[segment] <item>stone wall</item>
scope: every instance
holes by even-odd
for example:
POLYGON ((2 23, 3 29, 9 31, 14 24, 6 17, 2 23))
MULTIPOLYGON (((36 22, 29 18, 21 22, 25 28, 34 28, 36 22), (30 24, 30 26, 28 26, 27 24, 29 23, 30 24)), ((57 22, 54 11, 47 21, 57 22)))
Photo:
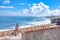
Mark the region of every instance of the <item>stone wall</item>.
POLYGON ((40 30, 37 31, 27 32, 23 34, 23 40, 60 40, 60 28, 52 28, 48 29, 40 30))

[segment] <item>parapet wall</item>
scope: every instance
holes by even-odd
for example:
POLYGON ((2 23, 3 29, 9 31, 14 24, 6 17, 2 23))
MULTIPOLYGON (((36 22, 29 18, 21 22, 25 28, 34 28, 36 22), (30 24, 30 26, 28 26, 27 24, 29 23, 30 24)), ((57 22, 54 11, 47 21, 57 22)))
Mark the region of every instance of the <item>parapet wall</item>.
POLYGON ((60 26, 54 25, 41 25, 39 26, 31 27, 27 28, 23 28, 19 30, 14 30, 8 31, 0 32, 0 39, 3 40, 1 39, 6 40, 60 40, 60 26))
POLYGON ((24 38, 25 36, 24 40, 60 40, 60 27, 53 27, 55 28, 50 28, 39 30, 28 32, 25 33, 24 38))

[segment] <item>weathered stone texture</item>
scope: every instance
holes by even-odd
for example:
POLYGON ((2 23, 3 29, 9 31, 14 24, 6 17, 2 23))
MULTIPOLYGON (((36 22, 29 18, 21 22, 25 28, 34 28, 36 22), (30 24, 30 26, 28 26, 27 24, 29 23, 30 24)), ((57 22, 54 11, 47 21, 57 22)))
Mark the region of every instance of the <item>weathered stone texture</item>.
POLYGON ((24 36, 25 37, 24 40, 60 40, 60 28, 56 28, 54 29, 49 29, 45 30, 47 29, 44 30, 31 32, 24 33, 23 37, 24 36))

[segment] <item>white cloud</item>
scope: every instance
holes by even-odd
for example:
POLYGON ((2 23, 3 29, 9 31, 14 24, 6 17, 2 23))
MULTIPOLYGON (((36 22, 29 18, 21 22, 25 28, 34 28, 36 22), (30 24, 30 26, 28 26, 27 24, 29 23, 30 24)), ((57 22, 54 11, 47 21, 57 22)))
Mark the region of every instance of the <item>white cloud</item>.
POLYGON ((31 7, 31 4, 28 4, 29 7, 31 7))
POLYGON ((42 2, 41 2, 37 4, 35 3, 33 3, 31 8, 29 9, 24 9, 23 14, 24 15, 30 16, 28 15, 35 16, 47 16, 56 15, 60 15, 60 9, 58 9, 50 10, 48 5, 46 5, 42 2))
POLYGON ((16 12, 9 11, 11 12, 8 11, 7 10, 6 15, 11 16, 18 16, 16 12))
POLYGON ((7 11, 3 10, 5 11, 0 11, 0 16, 21 16, 21 13, 19 12, 7 11))
POLYGON ((15 8, 12 6, 0 6, 0 8, 15 8))
POLYGON ((3 3, 4 4, 9 4, 10 2, 10 0, 4 0, 3 3))
POLYGON ((33 3, 31 8, 29 9, 27 9, 27 13, 25 9, 24 8, 23 15, 27 15, 36 16, 45 16, 43 15, 48 16, 46 15, 47 13, 50 14, 49 6, 45 5, 45 4, 41 2, 37 4, 35 3, 33 3))
POLYGON ((56 15, 54 16, 59 15, 60 15, 60 9, 56 9, 51 11, 52 15, 56 15))
POLYGON ((29 10, 25 9, 24 8, 23 13, 27 13, 28 11, 29 10))
POLYGON ((34 6, 37 6, 37 4, 35 3, 31 4, 34 6))
POLYGON ((60 9, 60 6, 57 7, 60 9))
POLYGON ((24 6, 28 6, 31 7, 31 4, 24 3, 20 3, 20 5, 24 6))
MULTIPOLYGON (((8 16, 9 14, 13 16, 13 15, 16 16, 47 16, 56 15, 60 15, 60 9, 59 8, 57 9, 52 10, 48 9, 51 8, 47 5, 46 5, 42 2, 41 2, 37 4, 35 3, 33 3, 29 9, 24 9, 21 11, 14 13, 16 12, 6 12, 8 16)), ((0 6, 0 8, 15 8, 12 6, 0 6)), ((21 5, 27 5, 23 3, 22 3, 21 5)))
POLYGON ((26 5, 26 3, 20 3, 20 5, 26 5))

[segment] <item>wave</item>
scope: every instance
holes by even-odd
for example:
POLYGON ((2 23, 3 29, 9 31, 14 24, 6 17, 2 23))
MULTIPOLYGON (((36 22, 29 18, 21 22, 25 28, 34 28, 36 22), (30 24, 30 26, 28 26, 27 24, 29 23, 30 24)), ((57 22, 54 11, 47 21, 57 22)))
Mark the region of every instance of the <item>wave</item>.
POLYGON ((44 21, 35 21, 29 22, 29 24, 36 25, 38 25, 49 24, 51 23, 51 20, 47 19, 44 21))
POLYGON ((23 28, 35 26, 47 24, 51 24, 51 20, 47 19, 44 21, 34 21, 26 23, 29 25, 22 26, 19 28, 23 28))
MULTIPOLYGON (((41 25, 47 24, 51 24, 51 20, 49 19, 44 20, 46 21, 34 21, 25 23, 28 25, 23 25, 19 27, 21 28, 25 28, 34 26, 41 25)), ((0 30, 1 31, 13 30, 16 28, 12 26, 11 25, 11 29, 4 29, 0 30)))

